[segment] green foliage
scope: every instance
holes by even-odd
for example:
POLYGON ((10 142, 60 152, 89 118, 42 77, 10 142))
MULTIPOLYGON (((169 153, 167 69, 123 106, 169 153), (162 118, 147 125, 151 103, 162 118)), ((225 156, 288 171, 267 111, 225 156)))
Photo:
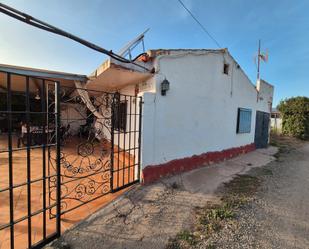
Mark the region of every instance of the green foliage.
POLYGON ((229 207, 228 205, 225 205, 216 209, 213 209, 209 212, 208 217, 209 220, 214 219, 218 220, 219 218, 220 220, 232 218, 234 217, 234 213, 233 212, 229 207))
MULTIPOLYGON (((197 208, 196 211, 195 226, 190 231, 184 230, 178 233, 176 237, 170 239, 166 249, 184 249, 201 248, 198 246, 203 245, 203 248, 212 249, 216 248, 216 245, 212 243, 210 239, 212 234, 216 234, 228 224, 233 224, 233 222, 237 217, 238 210, 244 205, 248 203, 260 185, 260 181, 257 176, 245 175, 239 175, 232 180, 224 185, 224 194, 221 198, 222 202, 215 204, 209 204, 202 208, 197 208)), ((270 170, 266 170, 263 174, 269 174, 270 170)))
POLYGON ((190 232, 186 230, 185 230, 181 232, 177 235, 178 240, 179 239, 185 241, 190 245, 192 246, 196 244, 197 242, 195 235, 190 232))
POLYGON ((293 97, 292 98, 286 99, 280 102, 277 109, 281 112, 282 118, 282 130, 283 134, 290 136, 296 137, 302 139, 309 139, 309 97, 293 97))

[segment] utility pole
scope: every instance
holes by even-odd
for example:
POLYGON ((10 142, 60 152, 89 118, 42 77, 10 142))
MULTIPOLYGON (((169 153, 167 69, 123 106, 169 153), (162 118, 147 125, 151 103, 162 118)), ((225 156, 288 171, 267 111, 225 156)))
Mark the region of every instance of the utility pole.
POLYGON ((261 51, 261 40, 259 40, 258 49, 258 58, 257 73, 257 80, 261 79, 260 78, 260 61, 261 57, 260 59, 261 55, 260 57, 261 53, 260 55, 261 51))

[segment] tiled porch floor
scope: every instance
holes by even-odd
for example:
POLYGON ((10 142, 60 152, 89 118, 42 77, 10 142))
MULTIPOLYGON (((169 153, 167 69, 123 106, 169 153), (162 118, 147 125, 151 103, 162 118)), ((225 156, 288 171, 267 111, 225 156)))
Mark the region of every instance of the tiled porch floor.
MULTIPOLYGON (((123 190, 112 194, 110 193, 105 195, 78 208, 63 215, 61 224, 62 232, 77 223, 120 195, 128 189, 123 190)), ((26 182, 27 178, 27 150, 13 151, 13 181, 14 185, 26 182)), ((28 211, 27 192, 27 186, 22 186, 14 189, 14 220, 26 216, 28 211)), ((41 178, 43 173, 43 154, 42 149, 31 149, 30 153, 31 159, 31 168, 30 172, 32 180, 41 178)), ((43 208, 43 181, 41 180, 31 184, 31 211, 32 213, 43 208)), ((15 248, 27 248, 28 242, 28 221, 27 219, 14 226, 15 238, 15 248)), ((43 213, 39 213, 31 218, 31 234, 32 244, 40 241, 43 237, 43 213)), ((9 223, 9 191, 0 192, 0 227, 9 223)), ((0 155, 0 190, 8 187, 9 172, 8 169, 8 153, 3 151, 0 155)), ((5 249, 10 248, 10 228, 0 230, 0 249, 5 249)), ((55 230, 56 224, 56 220, 49 217, 49 212, 47 209, 46 214, 46 235, 52 234, 55 230)), ((120 173, 120 175, 114 174, 114 179, 120 178, 120 187, 122 178, 125 178, 124 183, 128 182, 128 175, 132 180, 134 176, 134 168, 131 168, 130 174, 127 169, 120 173)), ((119 153, 119 169, 128 164, 129 156, 119 153)), ((64 151, 69 151, 73 153, 75 146, 74 142, 66 145, 64 151)), ((1 135, 0 142, 0 149, 2 149, 7 145, 7 141, 5 137, 1 135)), ((46 184, 47 190, 46 201, 47 207, 49 204, 48 189, 48 180, 46 184)), ((116 152, 114 158, 116 169, 118 162, 118 155, 116 152)), ((68 206, 76 205, 74 202, 67 201, 68 206)), ((17 141, 13 141, 14 146, 17 141)), ((101 177, 99 174, 96 178, 101 177)), ((130 160, 133 160, 131 156, 130 160)), ((77 185, 72 186, 72 188, 77 185)))

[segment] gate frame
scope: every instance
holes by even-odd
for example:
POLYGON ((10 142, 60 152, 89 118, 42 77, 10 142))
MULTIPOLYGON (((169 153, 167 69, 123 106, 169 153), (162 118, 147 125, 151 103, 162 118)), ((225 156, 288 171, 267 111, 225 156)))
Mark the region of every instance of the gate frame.
MULTIPOLYGON (((42 82, 42 92, 48 82, 46 81, 55 83, 55 89, 59 89, 60 82, 52 80, 11 71, 0 70, 0 73, 3 73, 6 78, 7 87, 5 92, 7 96, 7 100, 6 102, 7 106, 6 110, 0 110, 1 113, 7 114, 8 131, 7 132, 8 146, 6 150, 2 150, 1 153, 8 153, 8 160, 9 182, 8 187, 0 189, 0 193, 7 191, 9 191, 9 222, 1 226, 0 230, 10 228, 10 248, 13 249, 15 245, 14 226, 19 223, 26 220, 28 221, 27 235, 28 237, 28 248, 34 249, 35 248, 41 248, 60 236, 61 232, 60 202, 59 193, 61 193, 60 184, 60 176, 58 176, 58 183, 57 200, 56 204, 57 208, 56 227, 54 232, 47 236, 46 235, 46 211, 52 208, 52 206, 46 207, 46 202, 43 201, 43 208, 38 210, 31 210, 31 184, 39 181, 43 181, 43 190, 44 188, 44 182, 51 177, 44 175, 44 169, 42 172, 43 176, 33 180, 31 178, 31 157, 30 150, 33 148, 40 148, 45 149, 47 147, 55 146, 57 150, 61 148, 58 142, 60 138, 59 128, 58 125, 55 132, 56 136, 56 144, 50 144, 46 140, 42 145, 36 146, 32 146, 30 143, 30 115, 32 112, 30 108, 30 98, 29 79, 31 78, 39 80, 42 82), (13 129, 12 124, 12 114, 16 113, 22 114, 26 117, 27 131, 27 145, 23 149, 13 148, 12 139, 12 133, 13 129), (13 75, 21 77, 25 80, 25 91, 22 91, 25 96, 26 108, 22 111, 12 111, 12 77, 13 75), (13 181, 13 151, 25 150, 27 154, 26 171, 27 179, 25 182, 14 184, 13 181), (14 217, 14 195, 13 190, 26 185, 27 191, 27 214, 15 220, 14 217), (43 214, 43 239, 32 245, 31 219, 34 216, 39 214, 43 214)), ((54 113, 56 120, 58 121, 60 117, 60 105, 54 113)), ((45 94, 43 91, 42 97, 41 108, 46 105, 45 100, 45 94)), ((43 114, 45 119, 48 114, 48 111, 42 110, 36 114, 43 114)), ((60 97, 58 91, 55 91, 55 100, 59 103, 60 97)), ((44 149, 44 156, 42 156, 43 166, 45 166, 46 152, 44 149)), ((48 197, 46 191, 43 195, 43 199, 48 197)), ((58 172, 60 169, 59 165, 57 165, 58 172)), ((46 125, 45 125, 43 130, 45 129, 46 125)))
MULTIPOLYGON (((6 78, 7 88, 6 92, 7 96, 7 107, 6 111, 0 111, 7 114, 8 132, 7 131, 8 147, 4 152, 8 153, 8 159, 9 183, 7 188, 0 189, 0 193, 5 191, 9 191, 9 222, 0 227, 0 231, 3 229, 10 228, 10 245, 12 249, 14 248, 15 239, 14 232, 14 226, 20 222, 28 219, 28 248, 41 248, 61 235, 61 155, 61 134, 60 130, 61 122, 61 87, 60 80, 55 80, 42 76, 33 76, 24 72, 18 72, 7 70, 0 70, 6 78), (27 215, 14 221, 14 198, 13 189, 20 186, 20 184, 13 185, 13 151, 15 151, 12 144, 12 114, 15 114, 12 110, 12 86, 11 81, 12 75, 23 77, 26 83, 26 90, 22 92, 26 95, 26 110, 19 112, 26 116, 27 124, 27 138, 28 142, 26 148, 22 148, 27 151, 27 181, 21 183, 27 187, 28 194, 27 199, 28 211, 27 215), (54 93, 55 107, 53 114, 55 118, 55 143, 50 144, 48 140, 42 144, 37 146, 33 146, 29 143, 30 135, 29 129, 30 113, 32 113, 30 107, 29 78, 40 80, 42 83, 42 87, 41 91, 42 95, 41 110, 40 114, 44 115, 44 128, 48 127, 48 115, 51 114, 48 109, 48 94, 44 95, 49 90, 45 87, 49 84, 54 84, 55 89, 54 93), (43 163, 43 167, 46 167, 46 158, 49 162, 48 153, 44 148, 55 147, 56 151, 56 201, 54 205, 46 205, 46 200, 50 193, 45 189, 43 205, 42 203, 43 208, 39 210, 31 210, 31 184, 37 181, 42 181, 45 188, 48 181, 52 176, 46 173, 46 168, 42 171, 43 177, 33 180, 30 177, 31 162, 30 159, 30 150, 33 148, 41 148, 45 151, 42 157, 43 163), (43 213, 43 239, 32 245, 31 221, 31 217, 43 213), (45 212, 51 209, 52 207, 56 207, 56 223, 55 230, 50 235, 46 236, 47 218, 45 212)), ((134 161, 134 165, 137 169, 137 177, 134 176, 133 181, 128 180, 128 183, 116 188, 113 186, 114 180, 113 173, 115 172, 114 151, 114 132, 115 128, 114 111, 112 107, 112 118, 111 141, 112 145, 110 175, 110 193, 114 193, 139 182, 140 182, 141 164, 142 118, 142 112, 143 98, 140 96, 130 96, 130 109, 132 104, 132 98, 135 98, 135 108, 138 108, 138 115, 135 110, 135 115, 138 116, 138 132, 134 128, 134 132, 138 134, 137 147, 134 144, 134 150, 138 149, 137 164, 134 161)), ((42 134, 45 135, 45 129, 42 134)), ((135 116, 135 124, 137 124, 135 116)), ((114 101, 111 103, 114 105, 114 101)), ((120 95, 129 96, 122 94, 120 95)))
MULTIPOLYGON (((103 107, 108 108, 104 110, 110 110, 110 114, 103 115, 102 119, 98 118, 103 126, 109 130, 108 140, 111 148, 107 157, 109 162, 109 168, 101 171, 95 171, 87 175, 78 176, 78 173, 71 175, 65 172, 68 166, 73 167, 81 167, 71 161, 66 159, 69 154, 63 153, 62 148, 61 141, 58 141, 60 145, 60 153, 58 149, 57 155, 63 155, 59 158, 49 161, 60 165, 60 177, 62 181, 59 185, 64 185, 63 188, 66 189, 68 194, 61 193, 60 202, 60 206, 66 207, 60 210, 60 216, 65 214, 86 204, 102 197, 107 194, 116 192, 126 188, 132 185, 140 182, 141 159, 141 140, 142 110, 143 98, 139 96, 128 95, 117 92, 112 92, 72 87, 60 87, 58 97, 65 93, 67 88, 69 93, 74 89, 80 91, 85 91, 93 93, 94 101, 97 99, 99 104, 94 106, 99 109, 104 101, 103 107), (89 196, 93 194, 85 194, 90 198, 83 199, 84 195, 80 197, 74 197, 74 188, 81 186, 88 187, 86 181, 89 177, 109 172, 109 180, 100 187, 109 185, 109 190, 103 192, 98 196, 91 198, 89 196), (125 118, 128 119, 130 124, 134 122, 134 130, 133 126, 123 131, 115 129, 115 111, 120 110, 118 104, 122 101, 128 101, 128 97, 130 100, 130 111, 127 110, 125 118), (132 165, 129 158, 129 165, 125 165, 125 156, 128 151, 134 151, 134 161, 132 165), (123 168, 115 168, 115 155, 118 155, 118 165, 121 153, 123 153, 123 168), (126 149, 125 142, 125 137, 129 133, 129 140, 133 135, 134 145, 129 142, 129 148, 126 149), (125 172, 130 173, 130 168, 134 169, 136 174, 133 173, 133 180, 130 180, 130 176, 125 182, 125 172), (115 152, 115 135, 118 140, 118 150, 115 152), (66 183, 76 182, 75 186, 67 188, 66 183), (79 201, 80 203, 76 205, 68 203, 71 200, 79 201), (114 174, 117 174, 117 186, 115 182, 114 174), (106 126, 106 121, 110 121, 110 125, 106 126), (120 177, 123 183, 119 185, 120 177), (125 146, 120 149, 121 143, 125 146), (134 105, 134 109, 132 113, 132 109, 132 105, 134 105), (67 165, 64 169, 64 163, 67 165), (85 183, 81 182, 85 179, 85 183), (125 136, 121 138, 122 134, 125 136)), ((94 113, 89 107, 86 102, 88 98, 81 95, 77 95, 64 101, 60 99, 58 109, 61 110, 61 105, 69 101, 77 104, 81 104, 85 110, 89 110, 94 113)), ((49 186, 49 192, 51 193, 58 189, 55 185, 54 181, 49 186)), ((63 120, 74 122, 74 118, 62 119, 60 115, 58 126, 60 126, 63 120)), ((50 195, 49 202, 55 202, 55 198, 50 195)), ((56 217, 56 213, 50 212, 50 218, 56 217)), ((90 178, 88 180, 93 180, 95 184, 100 183, 90 178)), ((90 143, 94 142, 90 138, 90 143)), ((53 168, 53 163, 49 167, 53 168)), ((87 141, 79 144, 87 143, 87 141)), ((84 157, 91 156, 92 154, 84 157)))
MULTIPOLYGON (((142 110, 143 112, 142 105, 144 104, 143 99, 141 96, 128 96, 130 97, 134 97, 135 101, 139 100, 138 111, 139 122, 138 125, 138 147, 134 146, 134 150, 136 149, 138 150, 137 161, 137 179, 133 181, 123 185, 124 186, 114 188, 113 186, 114 182, 114 178, 113 176, 115 171, 114 170, 114 134, 115 126, 114 121, 115 123, 114 116, 114 109, 116 109, 112 107, 112 122, 111 141, 112 145, 111 162, 111 182, 110 180, 111 188, 111 193, 114 193, 140 182, 141 178, 140 179, 141 167, 141 145, 142 137, 141 139, 142 134, 141 129, 142 131, 142 110)), ((135 114, 133 115, 136 115, 136 107, 137 105, 135 103, 135 114)), ((120 96, 127 96, 129 95, 120 94, 120 96)), ((134 127, 134 132, 136 132, 136 127, 134 127)), ((113 100, 113 106, 115 102, 113 100)), ((132 102, 132 100, 129 101, 132 102)), ((131 107, 131 102, 130 105, 131 107)), ((131 116, 131 111, 130 114, 131 116)))
POLYGON ((57 199, 56 203, 57 207, 56 222, 56 229, 58 234, 58 238, 61 234, 61 174, 60 151, 61 153, 60 144, 60 134, 61 116, 60 95, 60 84, 58 81, 55 85, 55 89, 56 99, 55 105, 56 109, 55 108, 56 116, 56 157, 57 161, 56 165, 57 173, 57 199))

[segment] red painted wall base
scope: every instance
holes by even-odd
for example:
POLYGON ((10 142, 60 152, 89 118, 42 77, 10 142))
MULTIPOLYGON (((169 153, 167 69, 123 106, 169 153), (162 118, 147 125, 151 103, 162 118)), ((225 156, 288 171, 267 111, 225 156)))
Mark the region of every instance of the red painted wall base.
POLYGON ((193 155, 192 157, 188 157, 180 159, 176 159, 163 164, 157 165, 150 165, 144 168, 142 172, 143 178, 142 177, 143 184, 148 184, 153 182, 157 180, 162 177, 169 176, 179 173, 192 170, 203 166, 208 165, 222 161, 251 151, 255 150, 255 144, 254 143, 243 146, 232 148, 220 151, 210 152, 204 153, 200 155, 193 155))

